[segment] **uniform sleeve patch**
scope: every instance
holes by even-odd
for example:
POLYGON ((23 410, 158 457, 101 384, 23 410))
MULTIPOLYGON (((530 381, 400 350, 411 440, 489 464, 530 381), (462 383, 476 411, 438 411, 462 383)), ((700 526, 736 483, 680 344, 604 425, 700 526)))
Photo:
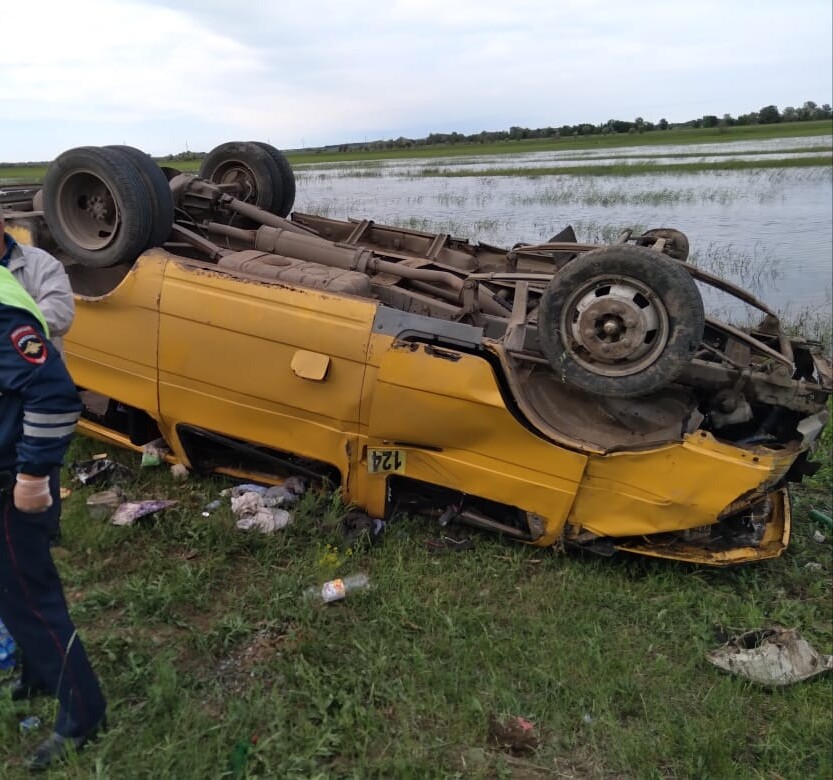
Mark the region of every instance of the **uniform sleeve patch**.
POLYGON ((24 359, 33 364, 40 365, 46 361, 47 355, 47 348, 43 337, 32 326, 22 326, 12 331, 11 336, 11 340, 15 349, 24 359))

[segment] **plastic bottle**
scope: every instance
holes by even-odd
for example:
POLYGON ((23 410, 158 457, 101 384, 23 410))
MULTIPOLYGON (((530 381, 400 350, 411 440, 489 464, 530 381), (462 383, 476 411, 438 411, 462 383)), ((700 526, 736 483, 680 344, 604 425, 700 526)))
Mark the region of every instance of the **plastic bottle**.
POLYGON ((358 573, 349 576, 328 581, 319 586, 312 586, 305 591, 306 598, 313 599, 326 603, 343 599, 350 593, 367 589, 370 584, 368 576, 363 573, 358 573))
POLYGON ((0 671, 5 671, 13 669, 16 664, 16 644, 4 624, 0 620, 0 671))

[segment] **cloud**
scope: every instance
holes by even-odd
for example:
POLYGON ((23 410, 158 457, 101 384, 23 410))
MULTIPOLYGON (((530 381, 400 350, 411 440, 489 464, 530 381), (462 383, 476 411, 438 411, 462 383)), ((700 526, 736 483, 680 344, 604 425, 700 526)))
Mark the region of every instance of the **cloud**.
POLYGON ((0 48, 5 124, 0 159, 43 159, 71 145, 127 141, 157 154, 210 147, 224 140, 259 137, 287 147, 402 135, 417 136, 435 130, 468 131, 600 121, 613 117, 682 120, 708 113, 743 113, 769 103, 782 105, 831 101, 831 8, 828 0, 738 2, 635 0, 627 4, 610 0, 514 0, 391 0, 387 2, 315 0, 300 4, 268 3, 239 6, 223 0, 61 0, 35 0, 3 9, 4 43, 0 48))

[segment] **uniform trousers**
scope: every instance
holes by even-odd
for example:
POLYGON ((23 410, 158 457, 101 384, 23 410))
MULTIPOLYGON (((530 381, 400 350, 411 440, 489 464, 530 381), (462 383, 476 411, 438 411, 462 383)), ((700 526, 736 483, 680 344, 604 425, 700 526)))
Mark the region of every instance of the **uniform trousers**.
POLYGON ((95 731, 103 722, 106 706, 99 683, 70 617, 61 582, 51 554, 50 544, 58 535, 61 509, 59 473, 57 469, 50 475, 50 488, 54 504, 45 512, 34 514, 22 513, 14 507, 10 490, 3 491, 0 497, 0 617, 21 650, 23 659, 23 684, 56 697, 60 703, 54 731, 65 737, 84 737, 95 731))

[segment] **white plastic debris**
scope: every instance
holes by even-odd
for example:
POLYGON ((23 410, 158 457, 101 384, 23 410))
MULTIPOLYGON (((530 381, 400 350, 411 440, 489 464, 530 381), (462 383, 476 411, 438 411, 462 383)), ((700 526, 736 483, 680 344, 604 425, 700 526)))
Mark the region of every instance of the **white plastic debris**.
POLYGON ((172 478, 176 480, 182 480, 187 479, 189 473, 187 467, 183 464, 177 463, 172 465, 170 470, 172 478))
POLYGON ((747 631, 729 640, 726 644, 706 654, 707 660, 722 670, 741 676, 765 686, 784 686, 805 680, 833 669, 833 655, 819 654, 796 630, 777 627, 747 631))
POLYGON ((140 518, 177 505, 178 502, 174 500, 146 500, 135 502, 125 502, 119 505, 112 516, 111 523, 118 526, 132 526, 140 518))
POLYGON ((815 530, 813 534, 813 538, 816 543, 823 544, 826 540, 826 536, 820 530, 815 530))
POLYGON ((292 521, 292 515, 285 510, 274 508, 264 507, 259 509, 254 514, 250 513, 239 518, 235 525, 240 530, 257 530, 263 533, 271 533, 284 528, 292 521))
POLYGON ((271 487, 252 484, 239 485, 231 489, 229 494, 232 513, 237 517, 236 527, 241 530, 256 529, 266 534, 285 528, 292 520, 292 514, 282 508, 296 503, 306 487, 304 480, 298 477, 289 477, 283 484, 271 487))
POLYGON ((292 521, 292 515, 287 511, 279 507, 281 500, 268 496, 266 492, 246 492, 230 498, 232 512, 237 518, 236 527, 241 530, 250 530, 255 529, 265 533, 271 533, 284 528, 292 521))

